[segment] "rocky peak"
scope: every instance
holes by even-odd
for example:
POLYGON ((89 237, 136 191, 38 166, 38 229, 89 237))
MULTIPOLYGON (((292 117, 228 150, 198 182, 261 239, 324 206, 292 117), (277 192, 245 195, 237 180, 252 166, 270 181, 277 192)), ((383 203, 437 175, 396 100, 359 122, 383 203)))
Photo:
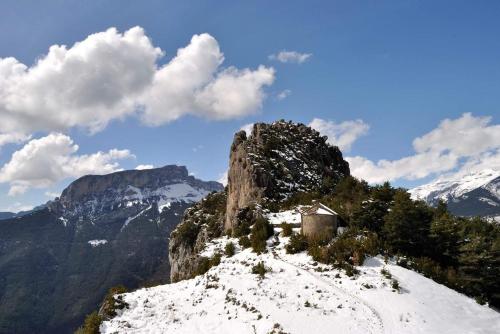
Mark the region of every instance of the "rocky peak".
POLYGON ((189 175, 185 166, 168 165, 164 167, 144 170, 128 170, 105 175, 89 175, 81 177, 69 185, 62 193, 60 198, 51 203, 51 208, 75 214, 87 213, 94 214, 102 212, 115 207, 130 206, 141 203, 156 203, 160 206, 176 201, 197 202, 211 191, 218 191, 222 189, 222 185, 216 182, 207 182, 199 180, 189 175))
POLYGON ((271 124, 255 123, 250 137, 243 131, 236 133, 231 147, 228 178, 228 197, 226 214, 225 229, 232 228, 238 211, 251 204, 266 201, 281 201, 287 198, 293 193, 318 189, 325 184, 335 185, 339 179, 350 174, 348 163, 344 160, 338 147, 329 145, 325 136, 321 136, 317 131, 303 124, 298 124, 281 120, 271 124))

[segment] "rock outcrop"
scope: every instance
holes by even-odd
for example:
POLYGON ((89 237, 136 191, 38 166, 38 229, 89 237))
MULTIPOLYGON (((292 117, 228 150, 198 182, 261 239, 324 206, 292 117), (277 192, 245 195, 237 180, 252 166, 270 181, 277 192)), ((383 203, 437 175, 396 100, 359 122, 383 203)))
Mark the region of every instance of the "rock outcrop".
POLYGON ((305 125, 282 121, 269 124, 259 123, 254 125, 252 134, 248 137, 244 131, 236 133, 231 148, 227 190, 210 195, 187 211, 182 221, 171 235, 169 246, 169 256, 171 268, 171 281, 177 281, 193 277, 201 263, 205 260, 201 254, 207 242, 236 227, 241 223, 250 221, 258 216, 262 205, 284 201, 296 192, 318 191, 325 188, 333 189, 340 178, 349 175, 349 167, 338 148, 327 143, 326 138, 305 125))
POLYGON ((170 273, 171 281, 175 282, 193 277, 196 273, 203 259, 200 255, 208 241, 222 235, 225 216, 225 211, 227 198, 225 190, 220 192, 211 194, 201 201, 186 211, 182 221, 171 234, 169 245, 169 258, 171 270, 170 273))
POLYGON ((250 136, 243 131, 236 133, 231 147, 228 178, 228 198, 225 225, 226 230, 235 227, 236 222, 235 218, 239 210, 253 203, 261 203, 267 201, 282 201, 297 192, 305 192, 327 186, 333 187, 339 179, 350 174, 348 163, 344 160, 338 147, 329 145, 326 137, 322 136, 316 131, 304 125, 281 121, 270 124, 256 123, 250 136))

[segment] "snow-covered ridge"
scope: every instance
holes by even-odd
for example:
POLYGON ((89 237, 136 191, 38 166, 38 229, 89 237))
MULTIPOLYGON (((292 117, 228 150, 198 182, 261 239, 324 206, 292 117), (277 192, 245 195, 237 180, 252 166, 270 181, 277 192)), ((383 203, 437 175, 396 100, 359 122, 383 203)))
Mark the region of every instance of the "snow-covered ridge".
POLYGON ((481 187, 484 187, 497 197, 500 198, 500 185, 489 185, 489 183, 500 176, 500 171, 496 171, 491 169, 486 169, 481 171, 468 174, 460 177, 442 178, 428 184, 420 186, 410 190, 413 198, 420 199, 428 201, 440 199, 447 201, 451 199, 457 198, 471 191, 481 187))
MULTIPOLYGON (((101 333, 263 333, 451 333, 500 333, 500 314, 459 293, 400 266, 391 261, 387 263, 380 257, 371 258, 358 268, 362 273, 355 279, 346 276, 343 272, 315 262, 304 253, 293 255, 285 254, 284 247, 289 238, 278 238, 279 244, 274 247, 270 239, 268 253, 257 255, 249 249, 242 250, 236 245, 237 251, 233 257, 223 257, 220 264, 201 276, 177 283, 139 290, 123 295, 123 299, 130 307, 119 311, 115 318, 102 324, 101 333), (263 280, 251 272, 251 267, 261 261, 270 270, 263 280), (390 272, 402 288, 400 292, 393 290, 390 282, 381 272, 382 268, 390 272)), ((237 245, 237 240, 224 237, 211 241, 204 253, 208 256, 219 250, 223 250, 227 242, 231 241, 237 245)))

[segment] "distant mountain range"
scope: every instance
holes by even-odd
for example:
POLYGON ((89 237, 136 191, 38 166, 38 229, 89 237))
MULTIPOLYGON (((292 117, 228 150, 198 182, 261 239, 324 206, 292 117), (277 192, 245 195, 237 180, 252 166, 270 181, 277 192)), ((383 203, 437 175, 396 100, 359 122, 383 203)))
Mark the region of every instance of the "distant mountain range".
POLYGON ((76 180, 63 191, 60 197, 32 211, 20 214, 2 213, 0 217, 0 333, 70 333, 81 323, 84 316, 96 308, 109 288, 120 283, 132 289, 144 285, 168 282, 170 271, 168 260, 168 236, 180 221, 185 210, 211 192, 223 190, 222 185, 216 182, 204 182, 189 175, 185 167, 167 166, 158 169, 124 171, 102 176, 89 175, 76 180))
POLYGON ((456 215, 465 216, 479 216, 488 217, 500 221, 500 171, 490 169, 486 169, 481 171, 472 173, 458 177, 440 179, 425 185, 420 186, 410 190, 413 198, 417 199, 421 199, 432 205, 436 205, 440 199, 446 202, 450 211, 456 215))

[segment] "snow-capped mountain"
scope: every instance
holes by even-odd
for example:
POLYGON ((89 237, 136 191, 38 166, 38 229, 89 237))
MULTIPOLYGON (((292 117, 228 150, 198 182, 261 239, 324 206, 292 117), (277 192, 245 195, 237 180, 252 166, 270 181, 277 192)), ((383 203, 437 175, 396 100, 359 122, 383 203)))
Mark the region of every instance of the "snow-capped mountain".
POLYGON ((89 175, 76 180, 63 191, 60 197, 33 211, 17 217, 1 220, 0 251, 0 333, 70 333, 79 325, 86 314, 95 309, 109 288, 119 284, 132 288, 151 283, 167 283, 170 272, 168 260, 168 236, 180 221, 185 210, 211 192, 222 190, 222 185, 216 182, 205 182, 190 176, 186 168, 181 166, 166 166, 157 169, 123 171, 106 175, 89 175))
POLYGON ((500 217, 500 171, 490 169, 486 169, 481 171, 471 173, 464 175, 439 179, 428 184, 420 186, 410 190, 413 198, 417 199, 421 199, 433 205, 442 200, 446 202, 450 211, 458 215, 469 216, 500 217))
MULTIPOLYGON (((315 262, 305 253, 287 255, 284 248, 289 238, 280 236, 268 241, 268 252, 258 255, 249 249, 244 250, 236 245, 236 254, 231 257, 223 256, 219 265, 212 268, 202 276, 172 284, 138 290, 120 297, 127 305, 117 316, 101 325, 101 333, 246 333, 250 334, 279 333, 474 333, 492 334, 500 332, 500 316, 494 311, 478 304, 472 299, 424 277, 416 272, 402 268, 389 260, 386 264, 382 257, 369 258, 359 267, 360 275, 355 278, 346 276, 343 271, 315 262), (262 279, 250 269, 259 262, 263 262, 268 271, 262 279), (400 283, 400 291, 393 290, 387 272, 400 283)), ((222 252, 229 241, 238 246, 238 239, 221 237, 207 244, 202 254, 210 258, 215 252, 222 252)), ((279 233, 279 225, 285 217, 288 221, 298 220, 299 212, 288 211, 268 217, 279 233)))

